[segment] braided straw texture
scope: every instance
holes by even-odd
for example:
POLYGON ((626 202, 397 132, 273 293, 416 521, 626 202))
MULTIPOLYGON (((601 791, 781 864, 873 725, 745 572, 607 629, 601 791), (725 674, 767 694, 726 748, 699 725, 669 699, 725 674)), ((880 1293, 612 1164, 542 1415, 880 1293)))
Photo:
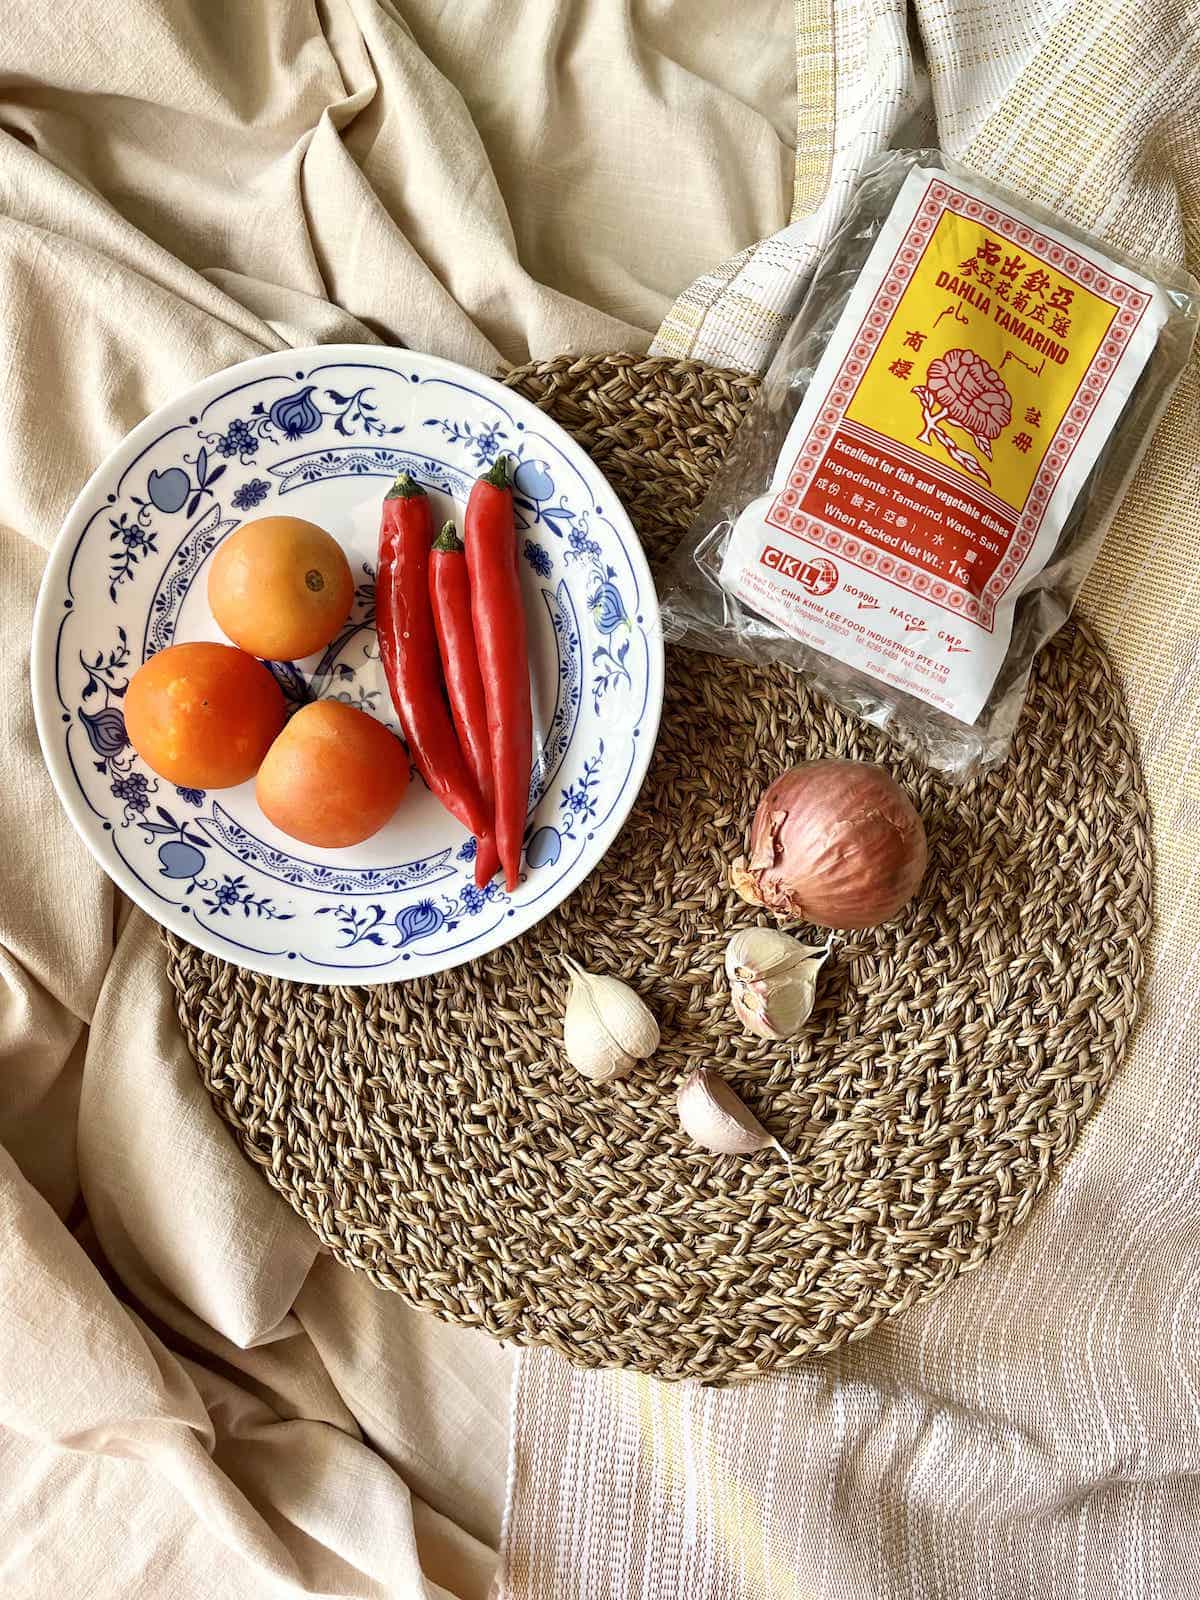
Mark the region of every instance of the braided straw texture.
MULTIPOLYGON (((919 901, 892 927, 839 939, 809 1026, 788 1044, 749 1041, 730 1013, 722 962, 728 935, 757 917, 727 890, 724 878, 764 784, 790 763, 821 755, 888 759, 880 738, 815 700, 795 678, 672 649, 661 735, 643 795, 603 866, 532 933, 462 969, 403 985, 323 990, 249 974, 166 935, 181 1017, 209 1093, 246 1154, 340 1259, 434 1314, 511 1341, 551 1345, 577 1364, 627 1366, 666 1378, 725 1382, 788 1367, 859 1337, 979 1264, 1045 1188, 1121 1062, 1136 1009, 1151 899, 1148 807, 1128 718, 1106 657, 1084 625, 1070 625, 1042 655, 1013 760, 965 791, 891 760, 928 824, 932 861, 919 901), (565 1065, 560 1050, 564 955, 635 984, 662 1022, 662 1049, 622 1083, 596 1088, 565 1065), (715 1158, 690 1145, 677 1128, 673 1099, 681 1078, 701 1063, 718 1067, 791 1153, 715 1158)), ((592 356, 527 365, 508 379, 578 437, 622 495, 654 558, 662 558, 687 522, 752 391, 752 380, 683 362, 592 356)))

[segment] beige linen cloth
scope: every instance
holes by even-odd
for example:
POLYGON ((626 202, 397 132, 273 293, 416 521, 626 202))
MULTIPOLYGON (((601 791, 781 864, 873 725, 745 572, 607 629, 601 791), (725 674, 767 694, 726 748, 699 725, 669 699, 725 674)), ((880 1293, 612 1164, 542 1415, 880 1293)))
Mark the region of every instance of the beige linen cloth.
MULTIPOLYGON (((1081 603, 1117 660, 1136 725, 1155 811, 1156 911, 1145 1012, 1124 1072, 1033 1220, 977 1275, 830 1360, 729 1393, 660 1385, 630 1373, 579 1374, 541 1351, 520 1356, 503 1595, 512 1600, 597 1600, 601 1595, 708 1600, 1113 1600, 1200 1595, 1200 620, 1200 386, 1195 359, 1111 534, 1081 603)), ((786 229, 693 284, 663 325, 656 349, 762 366, 862 160, 887 141, 912 142, 926 72, 942 145, 972 164, 1120 244, 1200 267, 1200 9, 1190 0, 917 1, 910 18, 895 0, 799 0, 800 88, 796 218, 786 229)))
POLYGON ((400 341, 483 367, 572 349, 644 349, 680 285, 785 222, 791 181, 792 15, 789 0, 753 0, 734 31, 721 0, 665 0, 632 10, 601 0, 562 6, 507 0, 324 0, 81 0, 69 6, 7 0, 0 38, 0 643, 5 691, 0 717, 0 1591, 5 1600, 268 1600, 275 1596, 482 1597, 495 1567, 506 1468, 511 1359, 500 1347, 417 1314, 318 1253, 315 1239, 242 1159, 208 1103, 175 1023, 155 929, 121 907, 57 805, 39 756, 27 691, 30 618, 46 549, 87 474, 143 415, 204 375, 266 349, 340 339, 400 341))
MULTIPOLYGON (((582 0, 405 0, 87 1, 65 9, 9 0, 0 45, 0 591, 6 601, 0 925, 0 1595, 18 1597, 483 1596, 494 1571, 504 1493, 510 1359, 500 1348, 417 1315, 320 1255, 310 1234, 240 1158, 209 1107, 174 1022, 154 931, 120 907, 56 806, 37 753, 26 689, 29 616, 45 549, 83 478, 136 420, 192 380, 261 349, 339 338, 399 340, 483 366, 580 347, 656 349, 761 367, 865 155, 885 142, 942 141, 1103 233, 1178 257, 1200 250, 1195 5, 1188 0, 921 3, 910 16, 892 0, 582 0)), ((1033 1223, 981 1274, 839 1358, 732 1395, 665 1387, 623 1375, 579 1375, 541 1352, 521 1356, 500 1590, 512 1600, 1082 1596, 1194 1595, 1200 1458, 1197 991, 1200 674, 1197 381, 1192 369, 1090 588, 1088 606, 1122 666, 1157 809, 1158 919, 1147 1016, 1126 1074, 1033 1223)))

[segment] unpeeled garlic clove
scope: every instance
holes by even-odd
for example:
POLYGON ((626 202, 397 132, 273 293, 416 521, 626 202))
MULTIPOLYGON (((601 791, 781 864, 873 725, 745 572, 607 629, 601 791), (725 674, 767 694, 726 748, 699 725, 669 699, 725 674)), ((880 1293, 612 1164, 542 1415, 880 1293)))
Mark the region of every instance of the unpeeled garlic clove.
POLYGON ((738 976, 763 977, 800 966, 816 957, 823 960, 828 953, 828 946, 812 947, 805 945, 790 935, 775 928, 755 926, 740 929, 729 939, 725 956, 726 970, 731 979, 738 976))
POLYGON ((597 1026, 593 1016, 584 1014, 582 1008, 568 1009, 564 1022, 564 1048, 569 1062, 584 1076, 597 1083, 604 1083, 624 1076, 634 1064, 634 1058, 620 1048, 602 1028, 597 1026))
POLYGON ((767 1131, 721 1075, 713 1069, 699 1069, 686 1079, 677 1094, 677 1109, 681 1126, 692 1140, 714 1154, 750 1154, 769 1146, 784 1149, 767 1131))
POLYGON ((806 1022, 814 1007, 818 974, 829 954, 829 947, 810 947, 775 929, 755 927, 741 930, 732 937, 726 950, 725 965, 731 988, 731 999, 735 1013, 747 1028, 765 1038, 782 1039, 793 1036, 806 1022))
POLYGON ((594 1082, 604 1082, 624 1076, 637 1060, 650 1056, 658 1046, 660 1034, 657 1022, 647 1006, 629 986, 611 976, 588 973, 573 962, 568 962, 573 976, 564 1016, 564 1047, 568 1059, 574 1067, 594 1082))

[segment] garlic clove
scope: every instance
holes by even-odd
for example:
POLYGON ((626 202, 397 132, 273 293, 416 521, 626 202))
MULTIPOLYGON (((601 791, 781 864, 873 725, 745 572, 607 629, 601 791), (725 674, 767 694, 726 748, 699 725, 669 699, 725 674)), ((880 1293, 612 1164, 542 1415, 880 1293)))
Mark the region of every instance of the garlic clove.
POLYGON ((762 1037, 777 1040, 787 1039, 799 1031, 811 1014, 815 1000, 815 983, 811 980, 771 982, 763 981, 752 983, 736 981, 731 985, 731 1001, 735 1013, 746 1028, 762 1037))
POLYGON ((700 1069, 689 1076, 678 1091, 677 1109, 681 1126, 693 1141, 714 1154, 750 1154, 770 1146, 783 1150, 779 1142, 772 1137, 719 1073, 712 1069, 700 1069))
POLYGON ((610 977, 588 973, 571 961, 572 981, 564 1015, 564 1048, 571 1065, 595 1082, 604 1082, 624 1076, 637 1060, 651 1055, 658 1045, 660 1037, 657 1021, 638 995, 627 985, 610 977))
POLYGON ((586 1014, 583 1007, 569 1008, 564 1021, 564 1048, 568 1060, 579 1072, 595 1082, 602 1083, 625 1076, 634 1064, 634 1058, 625 1052, 592 1017, 586 1014))
POLYGON ((652 1055, 660 1043, 660 1032, 656 1019, 639 995, 628 985, 608 975, 591 974, 577 967, 572 986, 579 985, 587 992, 604 1027, 626 1053, 639 1059, 652 1055))
POLYGON ((732 1008, 745 1027, 763 1037, 781 1040, 793 1036, 807 1021, 815 1004, 817 978, 831 947, 810 947, 774 929, 748 928, 734 935, 726 949, 725 967, 730 981, 732 1008))
POLYGON ((807 946, 784 932, 766 927, 743 928, 733 935, 726 948, 725 965, 728 978, 763 978, 816 961, 818 969, 829 953, 829 945, 817 947, 807 946))

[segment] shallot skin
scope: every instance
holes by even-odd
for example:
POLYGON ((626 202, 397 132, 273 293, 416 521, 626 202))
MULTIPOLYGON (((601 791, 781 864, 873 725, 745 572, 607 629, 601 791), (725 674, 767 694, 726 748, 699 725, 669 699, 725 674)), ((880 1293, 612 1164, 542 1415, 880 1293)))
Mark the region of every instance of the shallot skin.
POLYGON ((893 919, 915 894, 925 873, 929 853, 923 823, 906 794, 881 766, 830 758, 798 766, 774 781, 762 795, 752 826, 749 856, 733 863, 732 883, 742 897, 788 918, 835 930, 867 929, 893 919))

